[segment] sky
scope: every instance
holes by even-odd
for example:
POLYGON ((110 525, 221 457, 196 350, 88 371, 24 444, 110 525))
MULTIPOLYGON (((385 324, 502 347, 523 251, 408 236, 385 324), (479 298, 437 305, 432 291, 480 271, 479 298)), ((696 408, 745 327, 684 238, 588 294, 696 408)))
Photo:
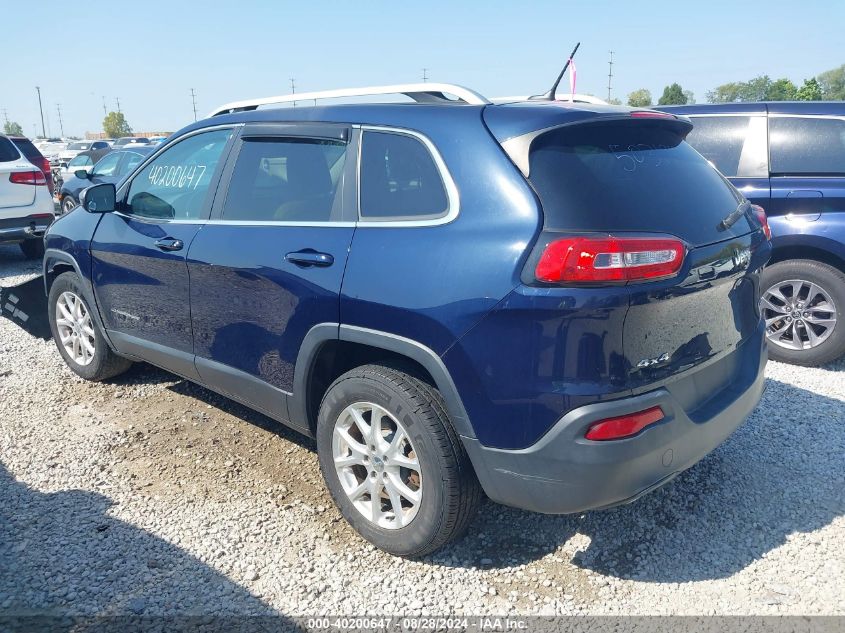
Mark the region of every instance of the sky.
POLYGON ((4 54, 0 55, 0 114, 20 123, 28 136, 42 131, 35 85, 39 85, 48 133, 59 136, 59 106, 65 135, 102 130, 103 96, 109 111, 120 108, 135 131, 174 131, 194 120, 191 89, 195 90, 198 115, 202 119, 213 107, 230 101, 289 93, 293 77, 297 92, 420 81, 425 67, 430 80, 466 85, 488 96, 534 94, 548 90, 575 42, 582 42, 576 58, 578 92, 607 97, 609 51, 614 50, 612 95, 625 101, 629 92, 647 87, 656 101, 666 85, 676 81, 703 102, 706 91, 726 82, 746 80, 762 74, 790 79, 799 85, 804 79, 845 63, 845 4, 842 0, 665 2, 656 1, 506 2, 493 1, 356 2, 243 0, 221 2, 185 0, 119 0, 72 3, 49 0, 7 2, 2 10, 4 54))

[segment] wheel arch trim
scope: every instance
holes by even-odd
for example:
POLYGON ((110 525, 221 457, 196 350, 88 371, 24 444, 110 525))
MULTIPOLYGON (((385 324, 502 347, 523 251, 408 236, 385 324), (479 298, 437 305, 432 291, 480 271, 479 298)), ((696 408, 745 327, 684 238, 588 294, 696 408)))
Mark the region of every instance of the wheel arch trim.
POLYGON ((43 261, 43 275, 45 294, 49 297, 50 288, 49 281, 50 275, 58 264, 70 265, 80 280, 85 300, 91 308, 91 312, 101 333, 112 351, 116 350, 101 319, 98 306, 90 279, 83 274, 77 260, 69 253, 56 249, 46 249, 43 261))
POLYGON ((457 433, 466 437, 474 438, 475 434, 460 396, 449 372, 442 360, 434 351, 419 342, 391 333, 355 326, 332 323, 321 323, 312 327, 306 335, 300 347, 294 371, 293 396, 289 401, 291 420, 308 420, 307 402, 309 385, 316 360, 323 345, 331 341, 342 341, 365 345, 404 356, 420 364, 431 376, 445 401, 448 413, 457 433))

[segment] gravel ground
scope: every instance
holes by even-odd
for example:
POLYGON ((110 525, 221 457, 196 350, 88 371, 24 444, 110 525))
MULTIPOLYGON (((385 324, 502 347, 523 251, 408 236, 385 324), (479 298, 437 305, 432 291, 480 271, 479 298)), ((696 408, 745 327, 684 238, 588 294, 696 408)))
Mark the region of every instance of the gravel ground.
MULTIPOLYGON (((767 390, 758 410, 723 446, 669 485, 628 506, 579 516, 548 517, 485 503, 466 538, 425 560, 411 562, 385 555, 359 539, 334 508, 321 481, 313 443, 232 402, 154 368, 141 364, 109 384, 87 384, 66 369, 52 343, 35 340, 0 318, 0 615, 39 612, 70 614, 443 614, 845 614, 845 361, 817 370, 770 363, 767 390)), ((17 247, 0 247, 0 285, 13 285, 39 269, 21 259, 17 247)))

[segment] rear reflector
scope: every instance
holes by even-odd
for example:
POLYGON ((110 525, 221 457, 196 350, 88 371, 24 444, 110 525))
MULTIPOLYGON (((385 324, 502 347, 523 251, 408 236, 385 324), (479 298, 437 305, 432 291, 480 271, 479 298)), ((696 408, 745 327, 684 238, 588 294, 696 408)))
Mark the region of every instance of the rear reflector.
POLYGON ((760 221, 761 227, 767 239, 771 239, 772 235, 765 211, 761 206, 752 204, 751 208, 758 220, 760 221))
POLYGON ((18 184, 35 185, 46 185, 47 183, 44 173, 39 170, 32 170, 34 171, 16 172, 12 172, 9 177, 10 182, 18 184))
POLYGON ((591 425, 585 435, 586 439, 598 441, 616 440, 635 435, 648 426, 660 421, 664 418, 663 410, 658 406, 639 412, 606 419, 595 423, 591 425))
POLYGON ((541 281, 553 283, 565 282, 582 283, 641 281, 674 276, 681 267, 685 253, 684 244, 676 238, 627 238, 605 237, 600 238, 572 237, 550 242, 546 247, 535 269, 536 278, 541 281))

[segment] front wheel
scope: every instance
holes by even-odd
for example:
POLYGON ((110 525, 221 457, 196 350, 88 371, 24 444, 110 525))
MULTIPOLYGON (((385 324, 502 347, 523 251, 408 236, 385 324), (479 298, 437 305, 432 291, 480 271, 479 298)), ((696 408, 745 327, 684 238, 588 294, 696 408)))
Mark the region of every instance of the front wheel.
POLYGON ((75 273, 67 272, 58 276, 51 286, 48 301, 49 320, 54 340, 62 357, 71 370, 84 379, 92 381, 101 381, 125 372, 133 364, 129 360, 119 356, 110 349, 103 336, 84 297, 79 278, 75 273))
POLYGON ((832 266, 812 260, 787 260, 766 267, 761 274, 761 313, 766 325, 766 333, 769 345, 769 355, 773 360, 800 365, 813 366, 828 363, 845 354, 845 325, 842 321, 845 316, 845 274, 832 266))
POLYGON ((74 197, 70 195, 64 197, 62 201, 61 206, 62 214, 66 214, 73 210, 78 204, 74 197))
POLYGON ((346 520, 366 539, 381 549, 399 556, 424 556, 464 533, 478 507, 482 493, 466 452, 451 425, 440 393, 428 384, 400 370, 380 365, 368 365, 351 370, 336 380, 326 393, 320 408, 317 430, 318 455, 322 473, 332 497, 346 520))

